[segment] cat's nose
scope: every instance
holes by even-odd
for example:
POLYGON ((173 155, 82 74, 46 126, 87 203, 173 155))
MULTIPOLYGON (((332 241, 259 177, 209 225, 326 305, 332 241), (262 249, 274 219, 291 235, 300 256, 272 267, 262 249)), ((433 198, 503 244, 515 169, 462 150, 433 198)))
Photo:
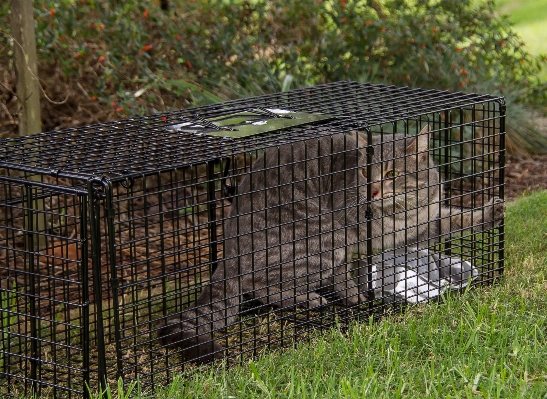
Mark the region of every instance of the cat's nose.
POLYGON ((378 189, 372 189, 372 194, 371 192, 372 198, 378 198, 380 195, 380 193, 378 189))

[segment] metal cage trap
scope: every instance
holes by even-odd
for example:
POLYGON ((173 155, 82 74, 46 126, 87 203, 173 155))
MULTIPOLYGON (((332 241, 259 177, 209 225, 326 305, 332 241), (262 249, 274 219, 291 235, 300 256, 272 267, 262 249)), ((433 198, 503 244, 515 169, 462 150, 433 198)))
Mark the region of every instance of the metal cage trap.
POLYGON ((78 397, 120 378, 140 381, 143 388, 166 384, 176 372, 189 372, 197 365, 220 359, 233 361, 271 349, 289 346, 319 331, 360 319, 385 315, 398 307, 437 299, 449 290, 491 282, 503 272, 503 187, 505 103, 500 97, 347 82, 341 82, 173 112, 3 140, 0 147, 0 395, 78 397))

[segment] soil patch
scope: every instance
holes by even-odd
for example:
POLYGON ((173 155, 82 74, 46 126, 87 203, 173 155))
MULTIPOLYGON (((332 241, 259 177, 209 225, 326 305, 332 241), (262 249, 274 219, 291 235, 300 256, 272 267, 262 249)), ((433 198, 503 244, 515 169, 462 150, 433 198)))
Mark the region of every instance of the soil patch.
POLYGON ((504 190, 506 201, 516 200, 525 193, 529 193, 535 191, 547 189, 547 155, 531 155, 526 157, 508 157, 505 169, 505 186, 504 190))

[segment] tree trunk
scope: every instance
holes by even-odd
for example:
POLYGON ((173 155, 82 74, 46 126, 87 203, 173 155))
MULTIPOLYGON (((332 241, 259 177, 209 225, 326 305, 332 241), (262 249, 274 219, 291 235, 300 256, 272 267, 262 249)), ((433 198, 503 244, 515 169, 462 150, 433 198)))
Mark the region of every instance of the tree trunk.
MULTIPOLYGON (((22 136, 41 132, 40 99, 40 92, 36 62, 36 46, 32 0, 11 0, 12 30, 14 41, 14 48, 15 68, 17 77, 16 86, 16 91, 18 102, 18 108, 19 134, 22 136)), ((31 192, 34 199, 27 198, 29 202, 29 210, 25 220, 25 230, 35 233, 27 238, 28 249, 38 250, 45 247, 46 243, 45 226, 44 200, 40 198, 41 188, 34 188, 31 192)), ((34 181, 41 181, 40 175, 26 174, 27 179, 34 181)), ((33 160, 38 163, 39 159, 33 160)))
POLYGON ((36 63, 36 49, 32 0, 11 0, 12 32, 14 44, 15 67, 17 76, 16 91, 19 105, 18 109, 19 131, 19 135, 24 135, 36 133, 41 131, 40 106, 40 94, 36 63))

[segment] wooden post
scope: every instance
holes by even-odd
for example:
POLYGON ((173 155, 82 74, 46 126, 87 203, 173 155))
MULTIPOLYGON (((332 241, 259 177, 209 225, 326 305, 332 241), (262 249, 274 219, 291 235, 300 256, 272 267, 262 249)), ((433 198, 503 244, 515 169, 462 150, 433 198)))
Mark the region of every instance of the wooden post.
MULTIPOLYGON (((40 90, 37 71, 36 58, 36 43, 32 0, 11 0, 12 34, 14 41, 14 54, 17 79, 16 84, 16 91, 18 102, 19 135, 23 136, 41 132, 40 97, 40 90)), ((44 200, 40 197, 41 189, 35 187, 34 198, 30 205, 34 212, 28 214, 34 220, 25 220, 25 230, 34 235, 28 239, 34 249, 38 250, 46 247, 46 224, 44 211, 45 207, 44 200)), ((42 175, 31 174, 26 177, 32 181, 42 181, 42 175)), ((38 159, 32 161, 39 163, 38 159)))
POLYGON ((14 52, 16 73, 17 77, 16 90, 18 101, 18 105, 19 135, 26 135, 41 132, 40 99, 40 94, 36 62, 36 48, 33 11, 32 0, 11 0, 12 29, 12 33, 14 40, 14 52))

